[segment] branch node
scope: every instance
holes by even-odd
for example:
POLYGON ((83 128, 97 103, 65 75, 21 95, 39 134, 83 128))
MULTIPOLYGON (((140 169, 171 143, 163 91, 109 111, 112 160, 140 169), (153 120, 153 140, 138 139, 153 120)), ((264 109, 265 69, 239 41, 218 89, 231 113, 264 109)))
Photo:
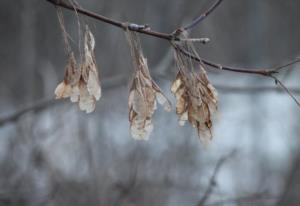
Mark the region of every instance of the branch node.
POLYGON ((180 38, 179 37, 182 33, 183 32, 185 31, 180 28, 179 28, 177 29, 170 34, 172 35, 169 35, 173 38, 170 40, 176 41, 180 41, 180 38))
POLYGON ((210 39, 208 38, 180 38, 182 39, 178 39, 178 41, 182 41, 193 42, 199 42, 203 44, 206 44, 210 42, 210 39))
POLYGON ((140 30, 149 30, 150 29, 149 25, 145 24, 146 25, 140 25, 133 23, 129 23, 128 25, 128 29, 135 31, 140 30))

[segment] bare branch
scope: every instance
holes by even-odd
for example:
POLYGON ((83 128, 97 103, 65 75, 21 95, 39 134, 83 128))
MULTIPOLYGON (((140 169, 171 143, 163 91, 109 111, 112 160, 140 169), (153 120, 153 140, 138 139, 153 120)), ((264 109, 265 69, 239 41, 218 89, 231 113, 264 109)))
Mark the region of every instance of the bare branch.
POLYGON ((276 77, 272 75, 269 76, 274 79, 276 84, 277 84, 291 97, 300 108, 300 103, 297 99, 287 87, 276 77))
POLYGON ((62 7, 69 10, 73 11, 77 11, 76 12, 84 15, 101 21, 120 28, 125 29, 128 27, 129 30, 134 31, 141 33, 142 33, 159 38, 167 40, 169 40, 173 39, 173 35, 154 31, 153 31, 148 27, 144 25, 131 24, 127 22, 123 22, 111 19, 101 15, 95 13, 84 9, 75 5, 70 5, 66 3, 62 0, 45 0, 56 6, 62 7))
POLYGON ((206 11, 196 18, 190 23, 182 28, 181 30, 185 31, 189 30, 193 28, 198 24, 201 22, 210 14, 221 4, 223 0, 216 0, 214 4, 206 11))
POLYGON ((221 65, 199 57, 195 56, 182 48, 181 48, 174 44, 171 45, 174 47, 174 48, 182 53, 195 61, 205 64, 208 66, 221 70, 234 72, 252 74, 265 76, 269 76, 272 74, 277 73, 277 71, 264 69, 255 69, 237 68, 227 66, 223 66, 221 65))
MULTIPOLYGON (((282 66, 271 69, 257 69, 235 68, 227 66, 223 66, 219 64, 194 56, 181 48, 173 44, 172 41, 177 40, 175 34, 168 34, 155 31, 152 30, 147 26, 132 24, 122 22, 111 19, 84 9, 76 5, 70 5, 66 3, 62 0, 45 0, 56 6, 62 7, 77 13, 79 13, 101 21, 115 26, 124 29, 128 28, 130 30, 134 31, 159 38, 169 40, 173 47, 178 50, 182 53, 194 60, 205 64, 209 66, 217 69, 229 71, 234 72, 252 74, 260 75, 272 78, 291 96, 298 106, 300 106, 299 102, 292 93, 292 90, 290 90, 280 81, 272 74, 278 73, 278 71, 291 65, 299 62, 300 59, 298 59, 282 66)), ((3 126, 5 123, 15 121, 24 114, 31 111, 37 111, 42 110, 50 105, 58 104, 52 100, 46 99, 24 108, 4 118, 0 118, 0 126, 3 126)), ((202 15, 193 21, 193 25, 199 23, 219 5, 223 0, 217 0, 213 6, 209 9, 202 15)), ((107 81, 108 86, 111 83, 113 87, 116 82, 122 82, 127 79, 123 76, 118 76, 113 79, 107 81)), ((236 88, 226 88, 232 90, 232 92, 238 92, 242 90, 253 90, 253 88, 248 89, 236 88)), ((298 93, 297 89, 293 89, 297 91, 294 93, 298 93)), ((266 90, 270 90, 269 88, 266 90)))
POLYGON ((287 69, 287 67, 295 64, 299 62, 300 62, 300 58, 297 58, 297 59, 286 64, 276 67, 272 70, 277 71, 284 69, 287 69))
MULTIPOLYGON (((273 92, 282 93, 286 93, 286 91, 282 90, 277 87, 273 86, 235 86, 221 85, 215 84, 214 86, 218 89, 216 90, 226 93, 244 94, 249 93, 260 93, 273 92)), ((289 91, 294 94, 300 95, 300 88, 289 88, 289 91)))
POLYGON ((213 192, 214 189, 216 185, 216 179, 219 172, 221 168, 225 163, 225 162, 231 158, 236 154, 236 150, 233 151, 227 155, 221 158, 217 163, 213 173, 210 179, 209 184, 206 191, 201 199, 197 205, 200 206, 204 206, 207 201, 210 197, 213 192))
MULTIPOLYGON (((176 36, 179 34, 173 33, 169 34, 156 31, 152 30, 146 25, 139 25, 132 23, 117 21, 107 17, 103 16, 82 8, 76 5, 70 5, 64 2, 64 0, 45 0, 56 6, 62 7, 67 9, 84 15, 98 20, 109 24, 123 29, 127 29, 141 33, 161 39, 168 40, 172 45, 172 41, 180 41, 182 40, 176 36)), ((217 63, 212 62, 201 58, 201 59, 194 57, 186 51, 185 51, 180 48, 176 48, 185 55, 186 55, 198 62, 202 61, 205 64, 211 67, 218 69, 223 70, 240 73, 254 74, 266 76, 270 76, 270 75, 278 72, 272 69, 256 69, 236 68, 227 66, 223 66, 217 63)), ((218 0, 207 12, 206 16, 212 12, 222 1, 218 0)), ((291 65, 297 62, 292 62, 288 64, 291 65)))

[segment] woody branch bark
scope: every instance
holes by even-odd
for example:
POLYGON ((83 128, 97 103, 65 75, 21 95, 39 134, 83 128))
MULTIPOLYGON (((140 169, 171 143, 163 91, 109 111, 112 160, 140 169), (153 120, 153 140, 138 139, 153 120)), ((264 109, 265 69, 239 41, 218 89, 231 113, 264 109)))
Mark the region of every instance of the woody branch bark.
POLYGON ((185 30, 183 31, 189 30, 193 28, 198 24, 201 22, 210 14, 224 1, 222 0, 216 0, 214 4, 206 11, 200 15, 200 16, 196 18, 190 23, 182 28, 181 30, 185 30))
MULTIPOLYGON (((69 10, 95 19, 111 25, 123 29, 127 29, 150 36, 169 41, 171 44, 173 40, 181 41, 177 36, 178 32, 177 33, 178 29, 171 33, 166 33, 155 31, 144 25, 139 25, 132 23, 125 22, 114 20, 110 18, 103 16, 82 8, 76 5, 71 5, 67 3, 63 0, 45 0, 56 6, 64 8, 69 10)), ((195 61, 202 62, 206 65, 214 68, 232 72, 252 74, 259 75, 267 76, 271 77, 272 74, 277 73, 277 69, 265 69, 243 68, 236 68, 228 66, 223 66, 220 64, 207 60, 193 56, 192 56, 185 51, 179 48, 175 48, 180 50, 183 54, 188 56, 195 60, 195 61)), ((189 25, 183 28, 190 29, 203 20, 219 6, 222 0, 217 0, 209 9, 197 18, 189 25)))

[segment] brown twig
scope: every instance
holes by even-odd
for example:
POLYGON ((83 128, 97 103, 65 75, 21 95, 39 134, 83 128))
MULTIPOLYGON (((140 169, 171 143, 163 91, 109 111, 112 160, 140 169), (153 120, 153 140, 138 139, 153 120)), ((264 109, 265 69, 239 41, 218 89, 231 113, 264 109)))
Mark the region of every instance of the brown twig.
POLYGON ((196 18, 190 23, 182 28, 181 30, 185 31, 189 30, 193 28, 198 24, 201 22, 210 14, 221 4, 223 0, 216 0, 214 4, 206 11, 200 15, 200 16, 196 18))
POLYGON ((300 62, 300 58, 296 59, 295 60, 283 65, 273 68, 274 71, 277 71, 287 68, 287 67, 297 63, 300 62))
POLYGON ((297 62, 300 61, 300 59, 284 65, 282 66, 267 70, 265 69, 258 70, 256 69, 251 69, 235 68, 219 65, 209 61, 201 58, 190 53, 177 45, 173 43, 172 42, 172 46, 177 50, 194 60, 202 64, 205 64, 214 68, 218 68, 222 70, 239 72, 241 73, 245 73, 259 75, 267 77, 274 79, 276 84, 280 84, 279 85, 296 103, 300 108, 300 103, 297 99, 292 93, 278 78, 273 75, 277 73, 278 73, 278 69, 282 69, 286 68, 292 64, 297 62))
MULTIPOLYGON (((226 93, 244 94, 251 93, 251 94, 258 93, 273 92, 282 93, 286 93, 286 92, 275 86, 234 86, 226 85, 214 84, 214 85, 218 91, 226 93)), ((300 88, 289 88, 289 91, 294 94, 296 95, 300 95, 300 88)))
POLYGON ((195 61, 206 64, 208 66, 221 70, 234 72, 252 74, 266 76, 270 76, 271 74, 278 73, 277 71, 265 69, 253 69, 239 68, 235 68, 227 66, 224 66, 220 64, 215 63, 205 59, 195 56, 187 51, 180 47, 175 44, 171 44, 174 48, 195 61))
POLYGON ((84 15, 101 21, 106 23, 123 29, 127 29, 127 26, 129 30, 134 31, 148 35, 167 40, 170 40, 174 37, 170 34, 163 33, 155 31, 154 31, 143 25, 131 24, 127 22, 123 22, 115 20, 95 13, 79 7, 74 5, 70 5, 66 3, 62 0, 45 0, 56 6, 62 7, 69 10, 73 11, 77 11, 76 12, 84 15))
POLYGON ((287 87, 276 77, 272 75, 269 76, 274 79, 276 84, 280 86, 295 102, 300 108, 300 103, 297 99, 287 87))
MULTIPOLYGON (((172 44, 172 41, 176 40, 179 41, 179 39, 175 31, 169 34, 156 31, 152 30, 148 27, 144 25, 139 25, 132 23, 117 21, 107 17, 103 16, 82 8, 78 6, 70 5, 64 2, 64 0, 45 0, 56 6, 62 7, 72 11, 76 11, 78 13, 98 20, 109 24, 123 29, 127 29, 147 35, 162 39, 167 40, 172 44)), ((277 71, 272 69, 256 69, 236 68, 228 66, 223 66, 217 63, 207 60, 201 58, 201 61, 205 64, 211 67, 228 71, 240 73, 256 74, 257 75, 269 76, 272 74, 277 73, 277 71)), ((212 12, 222 1, 218 1, 206 12, 206 16, 212 12)), ((185 51, 179 48, 180 52, 181 52, 197 61, 200 61, 200 59, 192 56, 185 51)), ((204 18, 202 16, 202 21, 204 18)))

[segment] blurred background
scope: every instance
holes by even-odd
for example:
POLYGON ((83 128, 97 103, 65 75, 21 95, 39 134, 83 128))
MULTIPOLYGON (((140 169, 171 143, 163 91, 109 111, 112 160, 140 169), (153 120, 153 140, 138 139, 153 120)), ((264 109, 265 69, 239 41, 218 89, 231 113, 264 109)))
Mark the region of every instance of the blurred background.
MULTIPOLYGON (((0 205, 45 206, 117 205, 132 206, 150 205, 179 206, 224 205, 228 206, 249 205, 300 205, 300 127, 300 110, 290 97, 277 88, 273 80, 259 76, 234 73, 207 68, 210 81, 217 88, 219 95, 219 113, 214 125, 213 140, 206 149, 200 142, 195 130, 188 124, 183 127, 178 125, 174 107, 176 101, 170 91, 170 85, 176 74, 172 51, 168 42, 147 36, 141 36, 142 44, 153 77, 173 103, 173 111, 169 114, 159 107, 154 116, 154 130, 149 141, 135 141, 130 137, 127 102, 130 77, 132 73, 132 64, 124 32, 118 28, 81 16, 81 21, 89 25, 96 38, 96 55, 103 91, 102 99, 97 103, 96 112, 88 115, 80 111, 76 105, 64 100, 54 100, 54 90, 57 84, 62 81, 67 58, 55 7, 44 0, 0 1, 0 201, 0 205)), ((269 68, 286 63, 300 56, 299 0, 226 0, 204 21, 191 32, 190 37, 208 37, 212 41, 207 45, 196 44, 199 54, 203 57, 223 65, 256 68, 269 68)), ((212 4, 213 0, 146 0, 142 1, 136 0, 77 0, 82 7, 114 19, 150 25, 153 30, 170 32, 189 22, 212 4)), ((300 98, 299 63, 282 71, 277 76, 300 98)), ((63 10, 67 30, 74 41, 71 46, 78 52, 78 29, 77 18, 72 12, 63 10)))

